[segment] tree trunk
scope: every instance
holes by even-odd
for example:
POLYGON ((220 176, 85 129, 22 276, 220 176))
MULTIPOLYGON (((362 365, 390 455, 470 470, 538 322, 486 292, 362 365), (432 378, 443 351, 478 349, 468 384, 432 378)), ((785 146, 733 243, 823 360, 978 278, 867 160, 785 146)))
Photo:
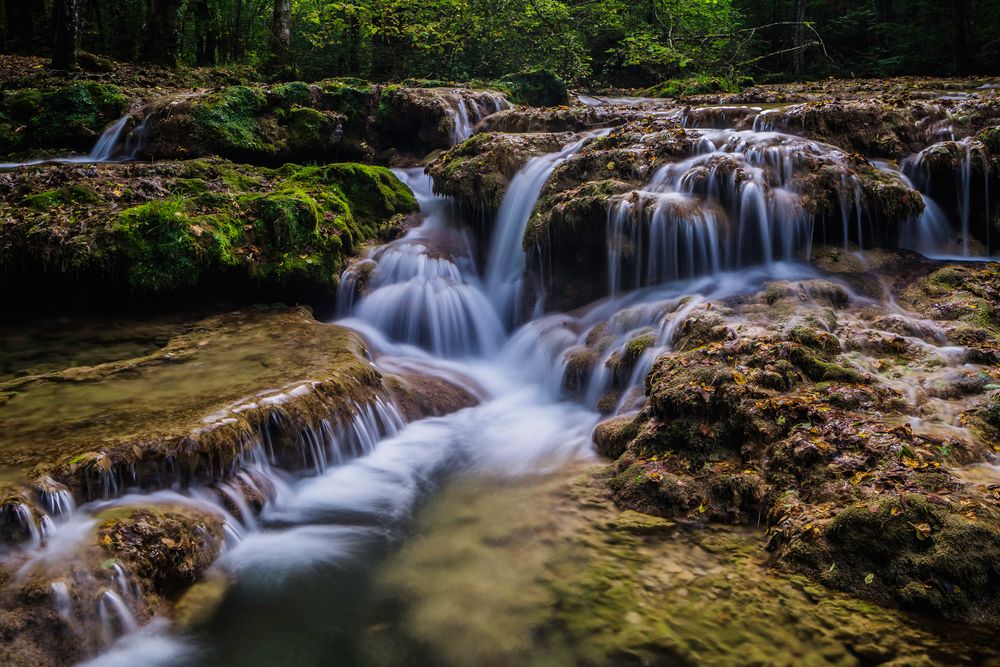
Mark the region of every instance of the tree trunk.
POLYGON ((53 4, 52 17, 54 41, 53 49, 52 68, 59 70, 69 70, 77 68, 77 60, 79 29, 79 0, 55 0, 53 4))
POLYGON ((967 0, 953 0, 953 10, 952 14, 953 18, 955 58, 955 62, 956 68, 959 73, 967 73, 970 69, 970 60, 968 48, 967 19, 967 0))
POLYGON ((290 64, 291 16, 291 0, 275 0, 271 23, 269 48, 271 59, 271 65, 277 70, 285 70, 290 64))
POLYGON ((6 23, 5 46, 9 52, 26 54, 31 52, 34 40, 34 12, 36 3, 32 0, 4 0, 4 10, 6 23))
POLYGON ((146 23, 144 44, 142 50, 143 60, 169 67, 177 67, 181 42, 180 11, 183 0, 150 0, 146 23))
POLYGON ((805 28, 806 0, 795 0, 795 11, 793 31, 793 45, 795 49, 793 53, 793 61, 792 65, 793 73, 797 76, 801 75, 804 68, 804 46, 805 28))
POLYGON ((360 21, 355 10, 351 12, 348 21, 348 25, 349 43, 347 55, 347 60, 345 69, 347 74, 351 76, 360 76, 359 68, 360 64, 359 54, 361 43, 361 38, 360 21))
POLYGON ((219 27, 216 13, 210 5, 208 0, 194 0, 191 5, 194 17, 195 27, 195 60, 197 66, 214 66, 217 62, 217 53, 219 27))

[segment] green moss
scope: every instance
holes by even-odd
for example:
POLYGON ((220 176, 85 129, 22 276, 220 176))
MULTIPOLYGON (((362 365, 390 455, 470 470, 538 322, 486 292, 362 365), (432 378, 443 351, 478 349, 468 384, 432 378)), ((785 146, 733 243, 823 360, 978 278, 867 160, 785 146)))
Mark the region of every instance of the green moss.
POLYGON ((58 206, 62 201, 58 191, 53 190, 28 196, 23 201, 24 205, 37 210, 45 210, 58 206))
POLYGON ((981 131, 975 138, 987 148, 994 157, 1000 157, 1000 127, 991 127, 981 131))
POLYGON ((274 144, 265 134, 265 130, 258 121, 257 116, 267 108, 267 98, 260 89, 243 86, 233 86, 199 101, 192 109, 195 131, 203 142, 223 153, 241 155, 273 155, 276 151, 274 144))
POLYGON ((34 143, 47 146, 74 146, 87 145, 111 122, 122 115, 129 101, 116 86, 94 82, 80 82, 43 94, 41 102, 41 111, 31 119, 29 125, 34 143))
POLYGON ((733 93, 738 92, 744 87, 752 84, 752 80, 746 77, 741 77, 734 79, 708 75, 678 79, 670 79, 643 91, 643 95, 651 97, 675 97, 710 93, 725 92, 733 93))
POLYGON ((309 84, 299 81, 296 81, 278 85, 272 87, 271 92, 277 101, 277 105, 287 109, 296 106, 306 105, 310 100, 311 96, 311 92, 309 84))
POLYGON ((805 373, 807 377, 815 381, 840 381, 859 384, 869 382, 868 378, 862 373, 854 369, 823 358, 819 355, 811 352, 803 345, 791 345, 788 350, 789 357, 793 363, 805 373))
POLYGON ((75 184, 58 189, 30 195, 24 198, 23 205, 36 210, 46 210, 57 206, 69 204, 91 204, 99 202, 101 198, 93 189, 83 185, 75 184))
POLYGON ((202 272, 203 258, 206 252, 192 228, 190 219, 184 212, 184 199, 175 197, 147 203, 128 209, 120 214, 114 226, 120 250, 128 262, 128 277, 130 285, 136 289, 154 291, 173 289, 196 284, 202 272))
POLYGON ((3 110, 12 118, 20 122, 28 122, 42 111, 43 94, 41 90, 33 88, 10 91, 3 98, 3 110))
POLYGON ((290 150, 299 154, 311 154, 331 150, 338 142, 337 131, 339 123, 339 118, 334 112, 320 111, 306 107, 298 107, 290 110, 286 115, 285 119, 288 135, 288 146, 290 150))

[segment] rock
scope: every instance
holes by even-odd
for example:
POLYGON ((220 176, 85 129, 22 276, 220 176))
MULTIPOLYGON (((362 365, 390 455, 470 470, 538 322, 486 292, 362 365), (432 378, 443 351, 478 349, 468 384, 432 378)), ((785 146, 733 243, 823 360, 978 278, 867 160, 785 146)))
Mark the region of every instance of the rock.
POLYGON ((99 290, 103 302, 155 295, 162 298, 183 292, 196 293, 207 285, 217 285, 233 294, 252 287, 281 298, 282 291, 291 297, 333 293, 346 260, 395 215, 416 210, 416 202, 408 188, 385 168, 346 163, 312 167, 285 166, 277 171, 215 160, 197 160, 177 163, 42 166, 13 174, 0 190, 0 198, 16 217, 0 228, 0 270, 7 276, 0 290, 0 299, 14 303, 48 298, 54 292, 83 298, 99 290))
MULTIPOLYGON (((674 341, 674 351, 659 357, 645 381, 647 404, 633 417, 622 417, 600 424, 594 436, 600 452, 618 459, 608 471, 608 485, 619 505, 666 518, 744 523, 764 521, 774 559, 830 586, 866 598, 991 627, 1000 623, 1000 575, 995 566, 1000 540, 1000 517, 987 487, 967 484, 956 467, 989 457, 1000 420, 992 398, 966 417, 982 437, 955 438, 953 431, 911 426, 903 416, 914 410, 903 391, 923 378, 926 391, 944 404, 937 414, 926 404, 925 420, 932 422, 984 391, 993 378, 988 369, 942 369, 936 346, 863 346, 868 357, 845 351, 843 340, 858 341, 881 326, 881 314, 853 301, 834 277, 794 285, 770 284, 760 294, 689 314, 678 335, 691 327, 692 342, 674 341), (713 313, 717 323, 697 321, 713 313)), ((943 285, 956 286, 955 298, 996 304, 989 276, 994 269, 982 265, 913 263, 889 253, 876 260, 880 274, 895 282, 897 299, 932 309, 924 294, 950 294, 943 285)), ((996 324, 985 323, 991 338, 996 324)))
POLYGON ((511 99, 516 103, 537 107, 547 107, 567 104, 569 100, 568 90, 565 83, 559 76, 548 70, 542 69, 533 69, 507 75, 497 82, 511 91, 511 99))
POLYGON ((448 151, 441 154, 426 168, 427 173, 434 178, 434 186, 437 193, 453 197, 470 211, 492 212, 499 208, 509 182, 531 157, 555 151, 570 142, 573 135, 562 133, 518 135, 493 132, 481 132, 448 151))
POLYGON ((111 510, 97 516, 99 542, 110 556, 124 563, 130 573, 141 580, 147 589, 167 598, 175 598, 200 579, 219 554, 223 545, 222 516, 186 507, 178 508, 167 506, 138 507, 128 506, 120 510, 111 510))

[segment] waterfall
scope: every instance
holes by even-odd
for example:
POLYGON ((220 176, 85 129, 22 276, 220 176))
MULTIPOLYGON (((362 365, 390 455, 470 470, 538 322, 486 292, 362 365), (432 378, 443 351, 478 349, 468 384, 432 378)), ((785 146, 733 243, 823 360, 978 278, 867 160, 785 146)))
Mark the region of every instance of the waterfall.
MULTIPOLYGON (((396 172, 413 189, 426 215, 423 224, 402 238, 381 248, 370 258, 373 263, 367 282, 368 291, 356 304, 346 295, 342 297, 343 314, 350 314, 374 327, 394 340, 421 346, 440 356, 457 357, 495 353, 501 346, 504 335, 503 327, 493 307, 480 288, 470 238, 447 223, 448 208, 440 205, 443 201, 433 195, 431 181, 417 169, 396 172)), ((347 287, 354 292, 356 285, 347 287)))
POLYGON ((455 90, 441 92, 440 96, 446 107, 451 123, 451 141, 454 146, 472 136, 475 126, 487 116, 502 110, 510 108, 510 104, 503 95, 490 91, 476 91, 455 90))
POLYGON ((970 258, 974 256, 972 248, 974 222, 982 221, 983 239, 987 257, 992 254, 989 186, 991 175, 989 162, 970 137, 957 141, 953 140, 932 145, 903 161, 900 171, 885 165, 879 167, 889 171, 893 171, 921 193, 925 204, 924 214, 904 225, 900 244, 932 257, 946 257, 955 256, 970 258), (933 176, 940 171, 932 169, 932 158, 942 152, 950 158, 954 150, 957 154, 952 187, 946 187, 939 195, 934 185, 941 186, 933 176), (977 216, 973 208, 975 183, 973 178, 974 162, 977 158, 981 162, 983 174, 982 186, 983 206, 981 215, 977 216), (942 201, 949 201, 952 191, 955 195, 953 212, 957 214, 957 226, 952 226, 942 201))
POLYGON ((89 161, 96 162, 103 162, 110 161, 115 153, 115 151, 122 138, 131 119, 131 115, 125 115, 110 126, 104 131, 91 151, 88 156, 89 161))
MULTIPOLYGON (((692 158, 660 168, 643 188, 627 194, 610 204, 607 220, 609 294, 619 294, 626 290, 761 264, 767 266, 779 261, 791 261, 810 254, 814 221, 804 210, 801 194, 796 190, 796 173, 819 155, 836 162, 844 158, 838 153, 829 154, 827 148, 785 134, 720 131, 702 135, 692 158)), ((853 232, 848 228, 852 212, 856 213, 858 243, 863 239, 861 190, 856 180, 845 182, 842 192, 845 243, 853 232)))
POLYGON ((102 635, 106 643, 110 643, 118 634, 134 632, 138 629, 138 624, 124 600, 117 593, 106 589, 99 599, 98 608, 102 631, 102 635))
POLYGON ((145 118, 136 128, 129 131, 128 127, 134 115, 130 113, 118 119, 104 130, 89 153, 84 155, 73 155, 57 158, 45 158, 13 163, 0 163, 0 169, 14 169, 22 167, 48 163, 65 164, 81 164, 133 160, 141 148, 146 124, 145 118), (124 142, 124 150, 118 149, 124 142))
POLYGON ((509 324, 513 323, 522 293, 524 272, 526 267, 526 259, 523 244, 524 234, 542 190, 549 177, 558 166, 577 153, 591 138, 606 135, 608 130, 590 133, 559 151, 532 158, 514 177, 509 184, 496 216, 495 228, 492 235, 485 277, 487 294, 504 321, 509 324))

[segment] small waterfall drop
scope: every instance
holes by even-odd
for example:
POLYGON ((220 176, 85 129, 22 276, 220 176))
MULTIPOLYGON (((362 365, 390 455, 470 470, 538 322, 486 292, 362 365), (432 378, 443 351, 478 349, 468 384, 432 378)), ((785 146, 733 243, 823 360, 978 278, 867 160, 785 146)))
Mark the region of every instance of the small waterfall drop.
POLYGON ((516 313, 523 290, 523 275, 527 264, 523 244, 524 234, 542 190, 549 177, 558 166, 581 150, 586 143, 595 137, 606 135, 608 130, 588 134, 560 151, 532 158, 514 177, 509 184, 497 214, 486 267, 486 291, 504 321, 511 325, 516 319, 516 313))
POLYGON ((116 592, 106 589, 98 601, 98 608, 103 638, 106 643, 110 643, 116 636, 133 632, 137 630, 139 626, 125 601, 116 592))

